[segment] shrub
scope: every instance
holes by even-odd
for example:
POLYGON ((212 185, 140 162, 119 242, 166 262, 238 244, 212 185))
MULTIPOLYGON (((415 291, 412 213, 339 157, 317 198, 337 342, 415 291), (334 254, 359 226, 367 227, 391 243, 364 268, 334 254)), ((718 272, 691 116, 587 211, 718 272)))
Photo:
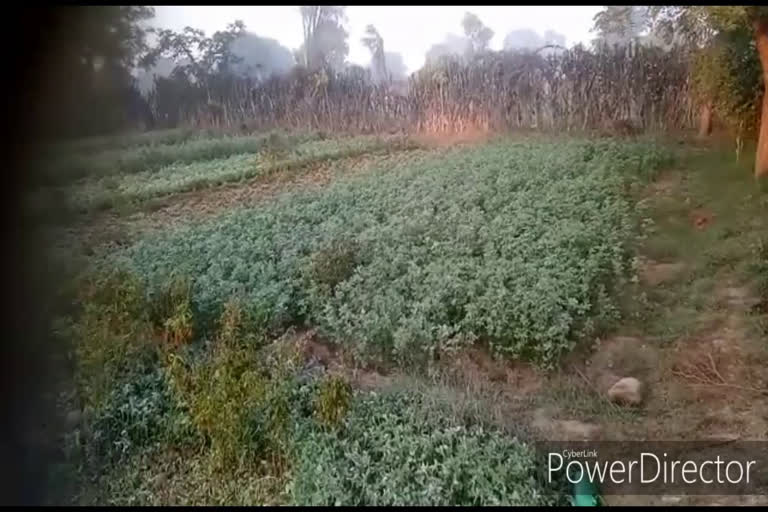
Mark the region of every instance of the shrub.
POLYGON ((424 409, 417 395, 397 394, 386 396, 371 394, 357 397, 340 429, 331 430, 312 428, 304 429, 297 439, 297 465, 289 488, 295 505, 328 505, 380 506, 405 505, 550 505, 564 503, 558 489, 547 487, 537 473, 535 453, 524 443, 493 429, 453 422, 437 411, 424 409))
POLYGON ((290 423, 290 398, 299 355, 291 351, 288 345, 278 342, 260 349, 252 343, 253 337, 240 337, 246 327, 236 301, 229 301, 222 315, 219 334, 209 352, 195 357, 194 352, 177 352, 169 355, 169 370, 175 397, 189 412, 192 423, 209 447, 212 460, 218 468, 234 468, 260 460, 270 461, 280 471, 284 466, 284 452, 287 448, 290 423))
POLYGON ((210 448, 212 458, 219 467, 236 466, 243 462, 242 458, 251 454, 244 447, 250 446, 248 417, 266 391, 267 381, 258 373, 258 363, 252 350, 227 344, 213 346, 213 353, 198 362, 175 354, 169 357, 169 368, 174 394, 181 405, 189 410, 192 423, 210 448))
POLYGON ((276 133, 272 133, 267 139, 264 148, 261 153, 264 160, 271 165, 287 158, 289 154, 291 145, 287 138, 276 133))
POLYGON ((310 285, 317 288, 322 294, 332 294, 336 286, 351 276, 358 262, 357 254, 360 249, 354 241, 344 240, 334 240, 329 243, 328 247, 322 248, 312 254, 310 258, 308 273, 310 285))

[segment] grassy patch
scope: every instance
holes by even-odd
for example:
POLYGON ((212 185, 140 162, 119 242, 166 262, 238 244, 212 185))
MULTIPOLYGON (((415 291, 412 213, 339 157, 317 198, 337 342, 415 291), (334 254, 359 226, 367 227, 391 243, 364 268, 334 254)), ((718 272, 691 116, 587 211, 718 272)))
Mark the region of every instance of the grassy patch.
MULTIPOLYGON (((121 275, 101 281, 88 300, 99 304, 99 325, 108 326, 112 336, 80 340, 100 355, 102 367, 124 369, 101 381, 103 396, 90 400, 84 426, 68 443, 73 454, 82 458, 69 469, 79 471, 80 485, 76 501, 81 504, 346 504, 549 504, 563 501, 562 488, 545 483, 534 458, 534 452, 525 442, 475 418, 444 414, 440 405, 417 392, 397 392, 384 395, 354 393, 341 376, 306 374, 297 347, 283 339, 268 343, 235 300, 229 301, 217 325, 216 336, 179 347, 154 340, 154 347, 136 341, 138 332, 148 332, 159 323, 154 318, 176 314, 172 303, 184 302, 176 286, 163 298, 139 294, 131 279, 121 275), (117 336, 135 349, 116 351, 104 346, 117 336), (120 322, 125 311, 133 311, 133 323, 120 322), (124 308, 109 308, 122 298, 126 299, 124 308), (144 357, 151 352, 159 357, 144 357)), ((84 378, 98 371, 90 364, 80 364, 77 373, 84 378)), ((95 310, 87 306, 79 321, 89 323, 95 310)))
POLYGON ((681 160, 683 167, 665 177, 676 184, 664 192, 655 194, 643 200, 645 215, 650 219, 640 250, 641 254, 660 262, 683 262, 686 270, 674 279, 655 286, 639 285, 632 293, 639 298, 629 308, 635 312, 628 317, 638 320, 629 326, 646 335, 669 341, 707 329, 721 319, 716 291, 729 283, 733 286, 744 285, 754 287, 764 273, 758 262, 761 239, 768 228, 768 195, 752 177, 751 161, 736 162, 731 153, 708 150, 704 153, 690 154, 681 160))

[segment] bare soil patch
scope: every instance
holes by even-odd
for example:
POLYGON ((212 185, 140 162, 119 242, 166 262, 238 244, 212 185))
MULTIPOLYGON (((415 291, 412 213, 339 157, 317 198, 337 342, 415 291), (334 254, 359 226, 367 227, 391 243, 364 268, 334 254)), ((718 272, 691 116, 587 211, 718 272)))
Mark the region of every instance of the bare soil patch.
POLYGON ((673 280, 682 273, 685 268, 685 264, 681 262, 671 262, 665 263, 652 260, 644 260, 641 265, 640 276, 643 282, 650 286, 656 286, 669 281, 673 280))
POLYGON ((462 144, 478 144, 486 141, 492 136, 489 132, 477 129, 463 131, 458 133, 426 133, 418 134, 412 137, 418 143, 427 147, 450 147, 462 144))

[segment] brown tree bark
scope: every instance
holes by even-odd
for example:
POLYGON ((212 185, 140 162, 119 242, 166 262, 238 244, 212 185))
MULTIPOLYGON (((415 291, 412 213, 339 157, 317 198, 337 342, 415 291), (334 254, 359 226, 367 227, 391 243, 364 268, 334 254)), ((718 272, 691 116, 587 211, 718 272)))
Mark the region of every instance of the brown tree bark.
POLYGON ((712 111, 713 107, 711 102, 706 102, 701 108, 699 126, 699 130, 698 135, 703 138, 707 137, 711 134, 712 128, 712 111))
POLYGON ((755 175, 757 178, 768 175, 768 94, 766 91, 768 88, 768 19, 762 18, 755 21, 754 25, 755 31, 755 37, 763 73, 763 88, 764 86, 760 124, 755 164, 755 175))

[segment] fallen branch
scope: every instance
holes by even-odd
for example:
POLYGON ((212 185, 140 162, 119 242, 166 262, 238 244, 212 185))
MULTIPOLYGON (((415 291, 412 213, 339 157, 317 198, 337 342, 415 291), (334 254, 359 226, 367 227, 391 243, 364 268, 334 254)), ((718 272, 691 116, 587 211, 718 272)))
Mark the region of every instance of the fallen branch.
POLYGON ((728 388, 754 392, 762 394, 768 394, 768 389, 764 389, 747 386, 741 386, 727 382, 718 370, 714 359, 709 352, 707 356, 709 364, 708 365, 704 362, 698 362, 694 364, 687 364, 681 369, 673 369, 672 374, 692 382, 691 385, 697 386, 724 387, 728 388))

